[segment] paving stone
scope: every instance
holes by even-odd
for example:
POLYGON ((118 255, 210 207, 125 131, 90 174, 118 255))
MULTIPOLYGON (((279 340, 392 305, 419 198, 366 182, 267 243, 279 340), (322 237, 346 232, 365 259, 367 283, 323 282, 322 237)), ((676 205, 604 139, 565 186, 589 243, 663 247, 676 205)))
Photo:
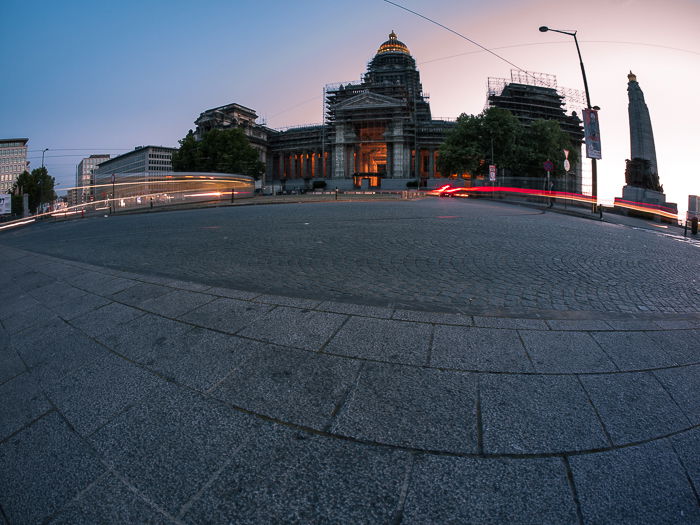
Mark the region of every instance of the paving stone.
POLYGON ((104 275, 103 279, 88 283, 75 282, 75 285, 90 292, 98 294, 107 297, 116 294, 129 288, 135 284, 133 280, 116 277, 112 275, 104 275))
POLYGON ((61 320, 53 319, 12 336, 11 347, 15 349, 29 367, 31 372, 39 381, 45 387, 58 380, 71 370, 98 359, 106 353, 106 349, 87 337, 81 332, 61 320))
POLYGON ((71 372, 47 389, 47 395, 66 418, 77 432, 85 436, 91 433, 104 424, 117 414, 150 393, 160 382, 154 375, 108 352, 103 358, 71 372))
POLYGON ((256 302, 267 303, 277 305, 308 309, 314 309, 321 302, 318 300, 292 297, 288 297, 276 295, 259 295, 253 300, 256 302))
POLYGON ((260 316, 252 323, 238 333, 238 335, 262 340, 277 344, 316 351, 322 347, 347 318, 343 315, 283 307, 278 307, 273 310, 260 316))
POLYGON ((41 306, 41 303, 27 293, 23 293, 11 298, 11 299, 0 304, 0 318, 4 320, 6 318, 15 315, 19 312, 35 309, 41 306))
POLYGON ((488 328, 511 329, 542 330, 549 330, 549 328, 544 320, 534 319, 521 319, 502 317, 490 317, 474 316, 474 325, 478 327, 488 328))
POLYGON ((430 361, 430 366, 469 370, 492 371, 508 371, 513 372, 534 370, 516 331, 505 331, 494 329, 445 326, 436 326, 435 330, 430 361))
POLYGON ((94 294, 86 293, 76 298, 59 303, 52 306, 52 310, 63 319, 68 320, 78 317, 86 313, 111 303, 111 300, 94 294))
POLYGON ((429 325, 399 321, 358 317, 351 317, 348 321, 325 347, 324 351, 333 354, 398 363, 424 365, 427 361, 430 337, 432 329, 429 325))
POLYGON ((8 333, 15 333, 29 328, 38 324, 42 324, 51 319, 58 319, 57 315, 50 309, 37 303, 35 307, 17 311, 2 319, 2 324, 8 333))
POLYGON ((562 452, 593 449, 610 446, 594 410, 574 376, 499 375, 483 374, 480 380, 480 392, 484 451, 493 454, 503 453, 522 454, 562 452))
POLYGON ((522 340, 535 368, 538 372, 557 373, 572 373, 616 371, 617 367, 607 356, 591 336, 584 332, 555 332, 533 331, 520 331, 522 340))
POLYGON ((44 286, 31 290, 29 293, 42 304, 52 309, 56 306, 67 301, 78 299, 87 293, 67 283, 62 282, 53 282, 44 286))
POLYGON ((104 468, 94 456, 90 450, 66 424, 56 412, 52 412, 0 445, 0 488, 0 504, 10 523, 39 523, 54 513, 86 487, 103 472, 104 468))
POLYGON ((617 331, 637 331, 652 330, 656 329, 653 320, 639 319, 612 319, 607 321, 612 328, 617 331))
POLYGON ((356 376, 360 363, 352 360, 267 345, 260 349, 248 360, 237 366, 212 395, 230 404, 285 421, 322 430, 329 421, 336 408, 345 396, 356 376))
POLYGON ((78 328, 88 334, 101 340, 106 340, 107 336, 121 333, 124 329, 124 326, 135 319, 146 315, 143 311, 118 303, 113 302, 71 320, 70 324, 78 328))
POLYGON ((182 316, 182 320, 196 325, 229 333, 234 333, 249 325, 253 322, 258 319, 272 308, 270 305, 260 305, 240 300, 225 298, 221 298, 206 304, 182 316))
POLYGON ((700 365, 694 365, 677 368, 671 368, 663 370, 654 371, 654 375, 658 378, 693 425, 700 425, 700 365))
POLYGON ((426 523, 515 524, 556 523, 577 523, 576 508, 567 481, 564 465, 559 458, 533 459, 507 459, 473 458, 420 455, 416 460, 403 511, 402 524, 426 523))
POLYGON ((331 432, 363 440, 424 449, 466 453, 478 453, 476 402, 477 392, 477 375, 454 372, 447 372, 397 365, 366 363, 355 386, 334 423, 331 432))
POLYGON ((697 322, 691 320, 679 319, 668 319, 664 320, 654 320, 652 324, 663 330, 673 330, 690 329, 697 328, 697 322))
POLYGON ((110 474, 103 477, 63 508, 57 516, 48 523, 52 525, 74 525, 79 523, 90 524, 133 524, 137 523, 160 524, 175 523, 164 515, 156 510, 114 476, 110 474))
POLYGON ((35 379, 28 373, 24 373, 5 383, 0 386, 0 429, 0 441, 1 441, 31 422, 42 414, 50 410, 51 406, 43 394, 35 379))
POLYGON ((249 300, 260 296, 261 294, 258 292, 253 292, 233 289, 218 287, 212 287, 207 290, 207 294, 213 295, 235 299, 244 300, 249 300))
POLYGON ((674 449, 689 478, 694 485, 696 494, 700 494, 700 452, 700 429, 696 428, 695 429, 676 435, 671 438, 671 442, 674 449))
POLYGON ((571 319, 573 320, 547 320, 546 322, 552 330, 559 331, 599 331, 612 330, 611 326, 602 320, 571 319))
POLYGON ((17 352, 10 348, 2 348, 0 351, 0 385, 25 371, 26 367, 18 355, 17 352))
POLYGON ((203 292, 213 288, 209 285, 203 284, 185 281, 179 280, 169 280, 164 284, 167 286, 173 288, 195 292, 203 292))
POLYGON ((113 300, 132 306, 139 306, 146 301, 156 298, 171 292, 172 289, 162 286, 154 284, 138 282, 132 286, 110 296, 113 300))
POLYGON ((177 340, 193 328, 189 325, 151 314, 146 314, 122 325, 120 331, 116 331, 100 338, 105 344, 119 353, 139 362, 150 363, 158 353, 160 347, 166 347, 178 344, 177 340))
POLYGON ((250 416, 235 412, 216 401, 203 398, 193 393, 182 390, 171 384, 165 383, 145 400, 118 416, 89 438, 103 458, 149 499, 174 515, 222 465, 224 456, 231 453, 250 437, 255 424, 250 416))
POLYGON ((581 379, 589 395, 614 443, 618 445, 645 440, 661 436, 689 427, 690 423, 658 381, 648 372, 582 376, 581 379))
POLYGON ((345 314, 388 319, 392 317, 393 312, 392 308, 345 303, 333 301, 324 301, 315 308, 318 310, 345 314))
POLYGON ((646 333, 638 332, 593 332, 592 335, 606 353, 621 370, 641 370, 675 365, 677 361, 655 343, 646 333))
POLYGON ((390 523, 394 518, 410 455, 401 451, 370 446, 278 428, 259 432, 257 439, 249 441, 241 450, 229 455, 231 462, 185 514, 184 521, 190 523, 335 523, 339 521, 349 523, 390 523))
POLYGON ((48 285, 56 281, 54 277, 38 272, 31 270, 26 271, 15 276, 15 282, 26 291, 28 291, 48 285))
POLYGON ((585 523, 625 525, 697 524, 700 520, 700 509, 682 467, 668 443, 661 441, 634 447, 629 447, 607 452, 574 456, 569 459, 585 523))
POLYGON ((239 367, 249 359, 258 355, 265 344, 254 341, 239 338, 200 328, 196 328, 174 339, 169 338, 161 344, 153 344, 147 352, 139 354, 139 360, 149 368, 161 374, 168 379, 202 392, 208 391, 220 382, 234 369, 239 367))
POLYGON ((471 316, 467 315, 453 313, 433 312, 425 312, 413 310, 396 310, 392 317, 399 320, 413 321, 427 323, 454 325, 471 326, 474 324, 471 316))
POLYGON ((700 330, 663 330, 665 331, 646 332, 646 334, 657 346, 659 350, 670 357, 675 362, 679 364, 687 364, 700 363, 700 330))
POLYGON ((166 294, 142 302, 139 307, 162 316, 174 318, 179 317, 215 299, 213 296, 184 290, 175 290, 166 294))

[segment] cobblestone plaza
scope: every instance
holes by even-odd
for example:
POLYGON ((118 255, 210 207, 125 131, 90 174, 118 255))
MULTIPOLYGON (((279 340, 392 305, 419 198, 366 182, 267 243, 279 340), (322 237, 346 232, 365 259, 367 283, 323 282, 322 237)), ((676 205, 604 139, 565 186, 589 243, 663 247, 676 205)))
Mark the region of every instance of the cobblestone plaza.
POLYGON ((0 410, 0 519, 10 523, 273 523, 699 523, 700 451, 700 292, 697 243, 662 225, 629 219, 598 221, 481 200, 425 199, 416 201, 295 204, 251 206, 94 218, 38 226, 1 235, 0 394, 7 401, 0 410))

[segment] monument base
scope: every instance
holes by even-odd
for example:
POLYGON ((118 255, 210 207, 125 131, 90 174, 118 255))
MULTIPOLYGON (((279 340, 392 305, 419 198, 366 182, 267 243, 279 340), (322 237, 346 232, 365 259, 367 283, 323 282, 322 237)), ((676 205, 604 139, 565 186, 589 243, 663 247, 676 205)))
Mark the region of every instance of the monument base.
POLYGON ((615 199, 616 207, 619 207, 624 214, 668 222, 673 222, 672 218, 667 215, 672 214, 677 215, 678 211, 677 204, 668 202, 664 193, 649 189, 630 185, 623 186, 623 197, 615 199), (659 210, 662 214, 641 210, 634 207, 635 204, 654 209, 659 210))

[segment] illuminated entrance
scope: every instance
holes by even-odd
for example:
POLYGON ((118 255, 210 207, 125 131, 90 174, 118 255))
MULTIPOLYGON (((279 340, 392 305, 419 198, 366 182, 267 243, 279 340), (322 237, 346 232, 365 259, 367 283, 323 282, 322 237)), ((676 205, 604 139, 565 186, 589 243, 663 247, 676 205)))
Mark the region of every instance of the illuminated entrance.
POLYGON ((357 146, 355 152, 355 172, 353 176, 353 183, 355 187, 362 187, 363 183, 370 188, 377 188, 381 187, 381 178, 386 175, 387 169, 387 148, 385 136, 386 127, 385 123, 371 122, 373 123, 363 123, 356 128, 356 133, 360 142, 357 146))

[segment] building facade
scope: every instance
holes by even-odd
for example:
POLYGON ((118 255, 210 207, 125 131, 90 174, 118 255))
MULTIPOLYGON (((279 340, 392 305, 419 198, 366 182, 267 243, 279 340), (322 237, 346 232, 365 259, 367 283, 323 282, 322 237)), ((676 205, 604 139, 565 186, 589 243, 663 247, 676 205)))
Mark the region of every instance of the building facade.
POLYGON ((257 116, 254 110, 235 104, 207 110, 196 121, 198 136, 213 128, 241 127, 251 140, 251 144, 259 150, 266 165, 266 182, 278 181, 295 186, 308 185, 313 179, 331 179, 334 185, 379 188, 383 181, 395 180, 398 187, 405 186, 405 179, 419 179, 424 186, 429 178, 440 176, 437 166, 438 149, 444 141, 446 133, 455 125, 454 121, 432 119, 427 95, 423 91, 415 60, 406 45, 392 31, 388 40, 381 44, 361 80, 356 83, 329 85, 324 89, 324 124, 295 127, 280 131, 255 123, 257 116))
POLYGON ((115 179, 120 182, 125 182, 129 179, 129 175, 133 175, 140 180, 149 180, 156 181, 161 180, 167 175, 172 175, 172 153, 177 149, 161 146, 139 146, 132 151, 112 158, 100 163, 93 173, 93 190, 95 198, 99 200, 108 198, 112 191, 112 175, 115 175, 115 179))
POLYGON ((93 189, 94 183, 93 179, 95 170, 100 163, 104 162, 110 158, 110 154, 95 154, 81 160, 77 167, 76 174, 76 200, 75 204, 89 202, 94 199, 94 194, 93 189))
POLYGON ((0 193, 9 193, 18 177, 23 172, 29 169, 29 164, 27 160, 27 144, 29 139, 25 138, 11 138, 7 139, 0 139, 0 193))

